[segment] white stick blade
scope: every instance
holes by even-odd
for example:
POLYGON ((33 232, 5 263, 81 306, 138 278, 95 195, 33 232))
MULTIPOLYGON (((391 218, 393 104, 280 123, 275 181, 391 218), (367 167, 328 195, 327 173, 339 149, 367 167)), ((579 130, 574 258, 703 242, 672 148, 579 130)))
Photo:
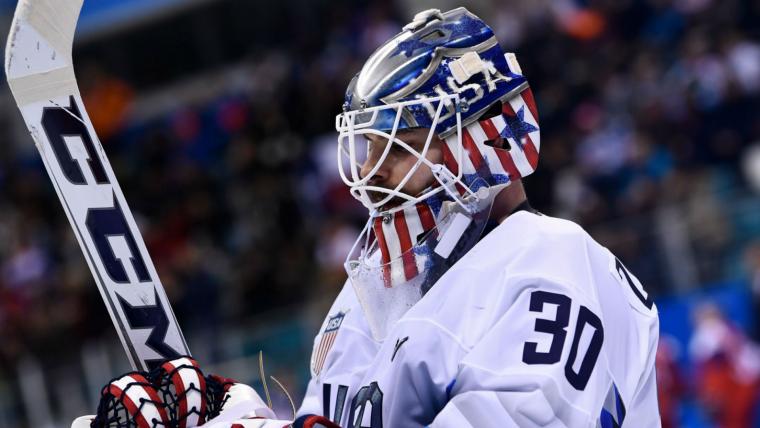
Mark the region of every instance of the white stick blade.
POLYGON ((162 359, 190 354, 139 231, 81 99, 73 70, 71 52, 76 24, 83 0, 21 0, 17 7, 7 45, 5 67, 11 89, 88 263, 133 367, 145 369, 162 359))

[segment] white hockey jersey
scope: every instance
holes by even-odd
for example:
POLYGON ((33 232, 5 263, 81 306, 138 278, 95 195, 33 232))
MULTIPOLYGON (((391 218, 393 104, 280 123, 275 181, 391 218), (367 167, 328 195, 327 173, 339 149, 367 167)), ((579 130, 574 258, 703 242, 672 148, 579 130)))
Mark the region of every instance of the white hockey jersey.
POLYGON ((316 339, 312 359, 312 378, 298 416, 323 415, 345 428, 465 427, 629 427, 660 427, 654 365, 658 334, 658 311, 636 278, 610 252, 572 222, 520 210, 506 219, 440 278, 433 288, 394 325, 384 342, 374 341, 351 285, 347 283, 335 301, 316 339))

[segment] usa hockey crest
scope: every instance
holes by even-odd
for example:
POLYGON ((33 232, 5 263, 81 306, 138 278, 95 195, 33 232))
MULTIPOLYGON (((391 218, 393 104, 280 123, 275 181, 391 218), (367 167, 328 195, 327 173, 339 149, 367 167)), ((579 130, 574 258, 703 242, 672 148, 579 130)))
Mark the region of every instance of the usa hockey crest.
POLYGON ((327 356, 335 341, 340 328, 347 312, 340 312, 334 316, 331 316, 328 321, 326 327, 313 351, 311 365, 313 374, 318 375, 321 371, 324 365, 327 356))

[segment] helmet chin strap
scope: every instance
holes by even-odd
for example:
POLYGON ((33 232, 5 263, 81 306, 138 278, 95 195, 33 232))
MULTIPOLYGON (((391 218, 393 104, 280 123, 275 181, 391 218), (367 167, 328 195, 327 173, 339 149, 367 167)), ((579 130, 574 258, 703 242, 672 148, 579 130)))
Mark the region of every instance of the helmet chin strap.
MULTIPOLYGON (((500 192, 511 184, 511 182, 489 186, 481 186, 475 192, 471 189, 460 180, 453 176, 450 171, 441 165, 435 165, 439 168, 433 168, 433 175, 443 188, 452 201, 443 201, 441 205, 441 211, 438 216, 442 217, 446 215, 451 211, 455 209, 463 210, 468 213, 472 213, 479 210, 483 204, 492 204, 495 198, 500 192), (465 190, 464 196, 457 191, 455 184, 460 184, 465 190)), ((426 189, 423 193, 425 193, 433 187, 426 189)))
POLYGON ((462 197, 456 189, 456 184, 461 185, 471 196, 474 193, 466 186, 450 171, 442 165, 437 164, 431 169, 434 177, 451 199, 458 203, 462 208, 467 209, 467 208, 462 197))

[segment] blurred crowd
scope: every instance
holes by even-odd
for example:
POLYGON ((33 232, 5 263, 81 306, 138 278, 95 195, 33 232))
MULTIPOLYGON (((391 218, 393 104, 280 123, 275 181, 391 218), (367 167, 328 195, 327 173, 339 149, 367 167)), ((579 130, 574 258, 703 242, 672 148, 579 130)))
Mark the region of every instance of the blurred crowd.
MULTIPOLYGON (((318 2, 320 14, 307 15, 296 8, 279 8, 261 25, 288 31, 271 44, 250 37, 228 67, 197 71, 196 76, 177 76, 192 101, 147 115, 152 100, 172 86, 133 77, 150 64, 112 65, 94 55, 77 58, 79 78, 85 103, 131 207, 183 328, 192 334, 215 332, 258 315, 297 311, 331 300, 345 279, 342 262, 367 214, 350 196, 335 172, 334 123, 347 83, 366 57, 383 41, 397 33, 421 1, 318 2), (224 76, 211 92, 204 82, 207 75, 224 76)), ((515 52, 537 98, 542 134, 540 168, 525 181, 532 204, 543 212, 577 221, 619 256, 655 296, 679 293, 725 278, 745 279, 760 306, 760 40, 760 1, 719 0, 482 0, 467 7, 487 18, 504 48, 515 52)), ((31 141, 18 131, 16 108, 4 100, 0 129, 7 144, 0 145, 0 344, 0 372, 11 373, 18 358, 31 353, 46 362, 77 359, 77 345, 112 332, 110 322, 70 228, 31 141)), ((694 363, 706 375, 705 401, 720 397, 722 381, 715 351, 693 350, 694 363)), ((667 395, 674 400, 692 387, 675 366, 667 395)), ((721 318, 707 307, 698 316, 702 323, 721 318)), ((758 382, 749 388, 756 398, 758 382)))

